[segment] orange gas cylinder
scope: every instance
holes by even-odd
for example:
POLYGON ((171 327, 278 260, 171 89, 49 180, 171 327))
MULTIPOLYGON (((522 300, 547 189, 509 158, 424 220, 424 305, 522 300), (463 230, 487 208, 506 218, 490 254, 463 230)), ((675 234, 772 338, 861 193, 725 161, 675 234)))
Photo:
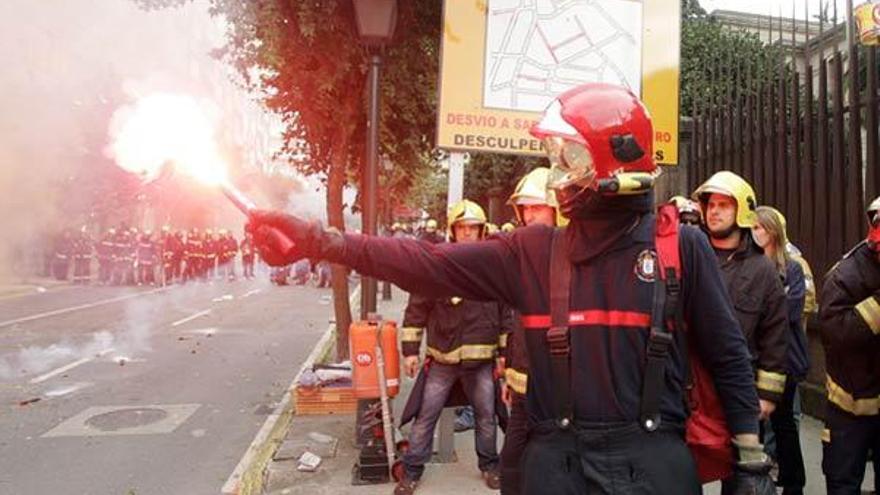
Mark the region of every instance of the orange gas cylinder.
MULTIPOLYGON (((351 324, 349 335, 350 352, 353 370, 352 379, 355 396, 360 399, 371 399, 380 398, 379 380, 376 359, 376 348, 379 326, 378 322, 364 321, 358 321, 351 324)), ((381 345, 384 361, 384 369, 389 398, 398 395, 400 380, 399 355, 397 347, 397 329, 395 321, 382 321, 381 345)))

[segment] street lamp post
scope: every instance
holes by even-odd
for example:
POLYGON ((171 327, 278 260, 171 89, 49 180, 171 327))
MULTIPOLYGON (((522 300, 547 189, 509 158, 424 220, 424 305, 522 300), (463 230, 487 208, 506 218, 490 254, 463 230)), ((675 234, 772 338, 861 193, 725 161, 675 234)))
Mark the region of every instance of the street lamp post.
MULTIPOLYGON (((369 79, 369 94, 368 137, 366 163, 362 179, 362 186, 364 206, 362 216, 363 234, 377 236, 378 152, 379 118, 379 82, 382 58, 381 49, 389 43, 393 37, 397 15, 397 0, 353 0, 358 33, 363 44, 369 48, 371 53, 369 79)), ((368 314, 376 312, 377 283, 375 278, 362 278, 360 319, 366 319, 368 314)))

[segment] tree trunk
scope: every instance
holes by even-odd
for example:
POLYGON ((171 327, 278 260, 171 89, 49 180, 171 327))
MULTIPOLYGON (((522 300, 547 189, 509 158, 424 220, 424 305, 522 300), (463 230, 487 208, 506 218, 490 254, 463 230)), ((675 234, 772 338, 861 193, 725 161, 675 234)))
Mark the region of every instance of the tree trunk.
MULTIPOLYGON (((343 265, 332 264, 332 286, 336 327, 336 349, 337 361, 342 361, 349 358, 349 346, 348 341, 349 329, 352 319, 349 298, 348 269, 343 265)), ((337 160, 335 156, 329 168, 327 187, 327 216, 329 225, 344 232, 343 199, 343 189, 345 181, 345 166, 343 160, 337 160)))

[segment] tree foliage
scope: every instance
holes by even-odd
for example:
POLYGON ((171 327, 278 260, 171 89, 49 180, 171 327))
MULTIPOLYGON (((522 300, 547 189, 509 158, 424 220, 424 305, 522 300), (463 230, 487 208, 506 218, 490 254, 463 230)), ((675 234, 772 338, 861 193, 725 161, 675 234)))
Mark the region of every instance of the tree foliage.
MULTIPOLYGON (((209 0, 211 13, 226 20, 226 43, 216 54, 235 68, 244 87, 259 97, 267 108, 280 116, 284 124, 282 156, 304 174, 320 174, 327 183, 327 214, 330 225, 344 229, 342 189, 348 182, 357 182, 364 159, 368 103, 366 86, 371 54, 360 42, 356 31, 352 2, 348 0, 297 1, 281 0, 243 1, 237 0, 209 0)), ((430 165, 426 158, 434 139, 436 86, 439 54, 441 0, 414 0, 398 3, 398 22, 394 43, 385 51, 381 89, 380 152, 395 166, 382 177, 386 197, 400 197, 430 165)), ((337 327, 346 330, 350 321, 347 280, 341 267, 335 267, 333 280, 337 327)), ((189 0, 133 0, 145 8, 165 8, 183 4, 189 0)), ((343 358, 344 350, 337 345, 338 355, 343 358)))
POLYGON ((682 0, 680 98, 682 115, 692 113, 696 104, 722 103, 729 94, 752 92, 756 90, 754 82, 760 80, 770 80, 778 74, 780 64, 784 64, 784 53, 778 45, 768 45, 755 34, 726 27, 706 13, 697 0, 682 0))

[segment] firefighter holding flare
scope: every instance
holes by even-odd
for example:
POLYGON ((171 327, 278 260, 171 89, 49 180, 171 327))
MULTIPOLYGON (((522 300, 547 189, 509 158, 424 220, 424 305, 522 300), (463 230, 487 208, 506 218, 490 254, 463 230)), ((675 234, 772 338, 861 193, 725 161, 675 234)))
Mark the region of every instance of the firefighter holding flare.
POLYGON ((433 245, 416 241, 346 234, 278 212, 254 211, 248 224, 267 263, 281 265, 302 257, 317 257, 350 266, 364 274, 384 278, 407 290, 433 297, 452 297, 501 302, 520 310, 530 364, 526 406, 530 432, 523 462, 523 493, 700 493, 700 480, 684 438, 687 368, 684 358, 689 343, 712 372, 737 455, 730 463, 735 473, 737 493, 751 493, 766 479, 767 461, 758 439, 758 403, 747 346, 725 293, 715 257, 704 235, 692 227, 680 227, 682 317, 687 323, 687 332, 672 332, 666 348, 665 376, 656 390, 643 390, 647 349, 661 329, 651 326, 654 289, 663 286, 656 270, 655 221, 650 193, 657 166, 653 161, 651 120, 643 104, 625 88, 599 83, 578 86, 556 98, 531 133, 545 142, 552 167, 548 184, 554 189, 562 214, 571 221, 565 229, 534 225, 478 243, 433 245), (285 252, 275 248, 267 234, 274 227, 296 244, 296 249, 285 252), (657 409, 650 422, 643 421, 643 394, 655 394, 657 409))

